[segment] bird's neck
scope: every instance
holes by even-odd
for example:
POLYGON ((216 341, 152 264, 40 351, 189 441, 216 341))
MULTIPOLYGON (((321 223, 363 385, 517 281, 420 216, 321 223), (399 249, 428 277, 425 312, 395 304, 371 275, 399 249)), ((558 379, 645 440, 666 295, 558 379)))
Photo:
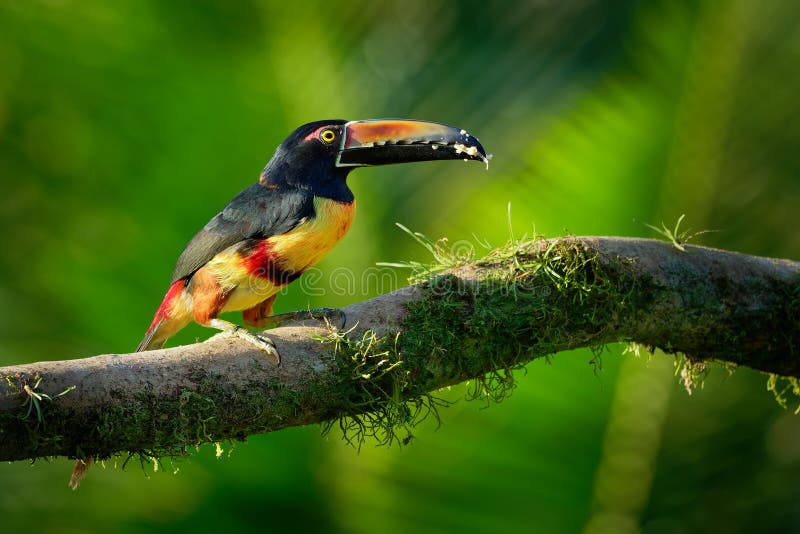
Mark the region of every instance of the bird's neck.
POLYGON ((315 197, 321 197, 344 203, 352 203, 354 199, 353 193, 349 188, 346 181, 349 168, 337 169, 332 172, 329 169, 311 166, 301 167, 289 164, 289 162, 273 159, 267 165, 260 175, 259 182, 262 186, 274 189, 297 190, 303 190, 311 192, 315 197))

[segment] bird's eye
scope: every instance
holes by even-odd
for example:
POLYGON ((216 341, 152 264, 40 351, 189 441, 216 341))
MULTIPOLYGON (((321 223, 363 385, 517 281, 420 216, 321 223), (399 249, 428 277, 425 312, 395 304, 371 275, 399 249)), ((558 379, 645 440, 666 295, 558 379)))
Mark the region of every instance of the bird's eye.
POLYGON ((334 130, 330 129, 324 129, 320 134, 320 138, 323 142, 328 143, 329 143, 333 142, 336 137, 336 134, 334 130))

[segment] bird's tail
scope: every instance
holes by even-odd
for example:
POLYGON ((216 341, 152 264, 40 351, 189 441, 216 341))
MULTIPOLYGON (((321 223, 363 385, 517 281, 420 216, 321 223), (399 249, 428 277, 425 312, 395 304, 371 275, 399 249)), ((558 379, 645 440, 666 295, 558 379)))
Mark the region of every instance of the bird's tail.
MULTIPOLYGON (((178 310, 176 304, 186 284, 186 280, 179 280, 171 285, 156 313, 153 321, 146 332, 144 337, 137 347, 136 352, 161 349, 168 339, 189 322, 186 310, 178 310), (175 313, 179 311, 183 313, 175 313)), ((95 459, 90 456, 81 460, 77 460, 69 483, 70 488, 76 490, 95 459)))
POLYGON ((181 299, 183 291, 186 285, 186 280, 181 279, 172 284, 155 314, 154 318, 143 339, 137 347, 136 352, 161 349, 168 339, 188 323, 186 305, 181 299))
POLYGON ((150 350, 156 350, 162 348, 169 336, 164 335, 162 325, 165 321, 162 319, 152 325, 145 334, 144 337, 137 347, 135 352, 142 352, 150 350))

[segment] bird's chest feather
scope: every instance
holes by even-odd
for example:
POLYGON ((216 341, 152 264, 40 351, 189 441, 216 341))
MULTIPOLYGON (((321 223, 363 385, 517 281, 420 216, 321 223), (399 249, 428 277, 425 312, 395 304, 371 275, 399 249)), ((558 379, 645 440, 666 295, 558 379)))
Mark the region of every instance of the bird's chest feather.
POLYGON ((214 257, 207 266, 218 282, 220 287, 229 294, 223 311, 232 311, 250 308, 279 291, 281 287, 295 280, 307 269, 319 262, 342 238, 350 228, 355 215, 355 202, 343 203, 316 196, 314 200, 315 215, 304 220, 288 232, 267 238, 245 249, 235 246, 214 257))
POLYGON ((315 216, 307 219, 290 231, 284 234, 271 237, 267 240, 273 259, 281 269, 299 274, 304 270, 318 263, 343 237, 347 232, 352 224, 355 214, 355 201, 348 203, 339 202, 321 197, 314 197, 315 216))
POLYGON ((241 264, 248 276, 268 280, 276 286, 287 284, 300 276, 305 270, 319 262, 342 238, 351 226, 355 212, 355 202, 343 203, 320 197, 314 197, 314 216, 306 218, 288 232, 267 238, 245 251, 240 258, 241 264))

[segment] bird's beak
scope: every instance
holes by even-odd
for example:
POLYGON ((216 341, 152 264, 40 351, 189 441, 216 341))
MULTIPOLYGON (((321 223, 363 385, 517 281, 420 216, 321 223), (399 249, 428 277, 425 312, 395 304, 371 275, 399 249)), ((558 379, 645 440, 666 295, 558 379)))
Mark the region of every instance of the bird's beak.
POLYGON ((479 141, 465 130, 439 123, 425 121, 397 119, 353 121, 346 123, 336 163, 340 167, 371 166, 398 163, 450 159, 476 160, 485 162, 488 168, 489 158, 479 141))

